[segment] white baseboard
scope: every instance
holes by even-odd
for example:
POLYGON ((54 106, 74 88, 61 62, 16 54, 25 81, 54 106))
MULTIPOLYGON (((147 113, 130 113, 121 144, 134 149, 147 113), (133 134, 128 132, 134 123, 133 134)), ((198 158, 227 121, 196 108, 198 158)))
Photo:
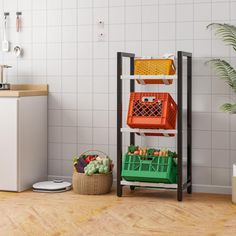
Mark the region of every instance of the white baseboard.
MULTIPOLYGON (((225 186, 209 185, 205 185, 193 184, 193 192, 211 193, 220 194, 231 194, 231 186, 225 186)), ((48 180, 59 179, 63 179, 63 180, 71 182, 72 181, 72 177, 70 176, 62 176, 48 175, 48 180)), ((116 183, 116 181, 114 178, 114 182, 113 185, 117 184, 116 183)))
POLYGON ((62 176, 48 175, 48 180, 61 179, 65 181, 67 181, 71 182, 72 181, 72 177, 70 176, 62 176))
POLYGON ((211 193, 220 194, 231 194, 232 190, 231 191, 231 186, 226 186, 210 185, 203 185, 193 184, 193 192, 211 193))

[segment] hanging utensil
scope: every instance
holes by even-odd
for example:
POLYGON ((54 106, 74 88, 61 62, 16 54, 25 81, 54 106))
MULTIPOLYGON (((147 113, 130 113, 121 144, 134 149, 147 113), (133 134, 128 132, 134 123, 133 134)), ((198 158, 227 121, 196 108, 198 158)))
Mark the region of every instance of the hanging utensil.
POLYGON ((2 51, 7 52, 9 51, 10 46, 9 41, 7 41, 6 33, 7 27, 7 16, 9 16, 9 12, 4 12, 4 21, 3 36, 2 47, 2 51))
POLYGON ((17 56, 15 57, 18 57, 22 55, 23 51, 21 47, 19 46, 15 46, 13 50, 15 55, 17 56))
MULTIPOLYGON (((20 16, 23 14, 20 12, 16 12, 16 32, 19 33, 20 31, 20 16)), ((23 49, 18 45, 16 45, 13 50, 14 53, 16 57, 22 56, 23 52, 23 49)), ((18 39, 18 35, 17 33, 17 37, 18 39)))
POLYGON ((23 13, 19 12, 16 12, 16 32, 19 32, 20 30, 20 17, 19 16, 23 13))

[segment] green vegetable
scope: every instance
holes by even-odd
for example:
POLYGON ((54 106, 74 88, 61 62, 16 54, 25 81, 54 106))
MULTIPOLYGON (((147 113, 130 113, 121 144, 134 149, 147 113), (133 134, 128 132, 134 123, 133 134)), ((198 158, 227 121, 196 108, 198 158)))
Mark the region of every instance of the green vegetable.
POLYGON ((107 158, 105 158, 102 160, 102 164, 105 166, 108 166, 110 162, 111 161, 107 158))
POLYGON ((155 151, 157 151, 153 148, 151 148, 147 150, 147 155, 149 156, 153 156, 155 151))
POLYGON ((78 158, 80 157, 74 156, 73 159, 73 165, 77 164, 78 158))
POLYGON ((94 160, 89 163, 84 169, 85 174, 89 176, 96 173, 108 173, 110 169, 110 165, 111 161, 109 157, 105 157, 107 158, 102 158, 98 160, 94 160))
POLYGON ((104 173, 108 173, 109 169, 109 167, 108 166, 104 166, 104 173))
POLYGON ((104 169, 103 166, 100 166, 99 169, 99 173, 104 173, 104 169))
POLYGON ((176 152, 171 152, 173 151, 168 150, 168 156, 169 156, 173 158, 177 158, 177 156, 176 152))
POLYGON ((134 145, 130 145, 128 148, 128 152, 134 153, 133 152, 137 150, 138 150, 139 147, 134 145))

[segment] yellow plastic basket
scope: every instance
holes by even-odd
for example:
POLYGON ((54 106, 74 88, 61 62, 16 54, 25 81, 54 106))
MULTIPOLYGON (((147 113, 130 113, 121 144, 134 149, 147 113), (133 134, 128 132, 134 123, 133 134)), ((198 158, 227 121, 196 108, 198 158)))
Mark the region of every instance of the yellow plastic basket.
MULTIPOLYGON (((134 72, 135 75, 174 75, 176 72, 173 59, 135 59, 134 66, 135 69, 134 72)), ((147 80, 149 79, 145 80, 145 84, 162 84, 164 83, 163 80, 159 79, 155 80, 147 80)), ((174 80, 170 79, 168 81, 170 85, 173 81, 174 80)), ((141 81, 137 80, 138 83, 141 83, 139 82, 141 81)))

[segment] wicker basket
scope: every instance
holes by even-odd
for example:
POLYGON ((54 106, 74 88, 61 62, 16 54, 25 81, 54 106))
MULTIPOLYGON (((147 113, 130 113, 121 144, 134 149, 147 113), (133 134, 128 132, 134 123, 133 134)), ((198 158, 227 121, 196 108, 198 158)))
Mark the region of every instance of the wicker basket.
MULTIPOLYGON (((88 195, 96 195, 109 193, 111 190, 112 185, 113 181, 112 171, 106 174, 94 174, 90 176, 88 176, 83 173, 79 173, 75 170, 72 177, 72 183, 74 192, 79 194, 88 195)), ((104 153, 100 151, 96 150, 90 150, 81 154, 80 156, 84 155, 95 154, 95 153, 102 157, 108 156, 104 153)))
POLYGON ((94 174, 90 176, 88 176, 83 173, 79 173, 75 171, 74 171, 72 179, 72 183, 74 192, 79 194, 88 195, 96 195, 109 193, 111 190, 113 179, 112 172, 110 172, 106 174, 94 174))

